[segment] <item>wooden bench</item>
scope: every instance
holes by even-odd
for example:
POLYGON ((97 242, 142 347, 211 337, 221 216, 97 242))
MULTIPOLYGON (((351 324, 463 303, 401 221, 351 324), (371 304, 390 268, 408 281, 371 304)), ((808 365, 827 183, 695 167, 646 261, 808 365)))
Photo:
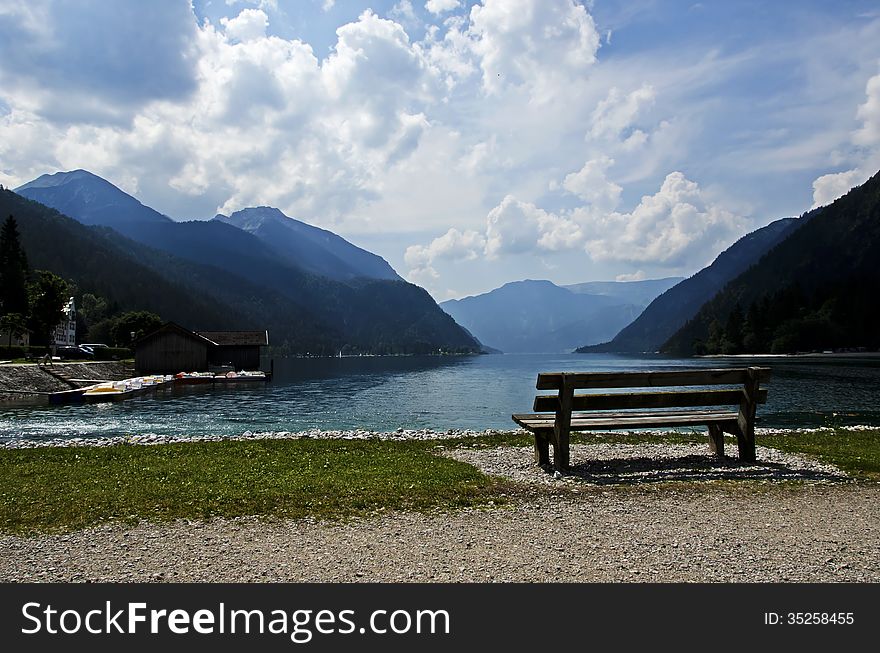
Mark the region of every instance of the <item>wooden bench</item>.
POLYGON ((724 433, 736 434, 740 461, 755 461, 755 440, 754 429, 757 404, 766 402, 767 391, 759 386, 770 378, 770 368, 751 367, 724 369, 695 369, 671 371, 569 373, 542 373, 537 376, 537 390, 556 390, 556 395, 536 395, 532 414, 513 414, 512 420, 535 435, 535 459, 540 466, 550 465, 549 446, 553 445, 553 466, 559 472, 569 468, 569 440, 571 431, 610 430, 628 430, 646 428, 692 426, 707 426, 710 452, 720 457, 724 455, 724 433), (591 393, 575 394, 575 390, 627 389, 661 388, 665 390, 616 393, 591 393), (740 386, 721 389, 693 389, 693 386, 720 386, 740 386))

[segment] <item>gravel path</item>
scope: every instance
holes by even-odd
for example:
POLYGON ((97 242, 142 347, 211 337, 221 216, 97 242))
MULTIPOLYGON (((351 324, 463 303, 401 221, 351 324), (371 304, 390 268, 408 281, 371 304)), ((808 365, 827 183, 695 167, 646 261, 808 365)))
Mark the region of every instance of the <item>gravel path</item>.
POLYGON ((781 458, 757 467, 714 463, 700 454, 670 449, 665 461, 647 462, 644 451, 619 445, 582 445, 607 448, 602 462, 584 463, 584 454, 598 455, 597 451, 573 447, 574 477, 560 480, 524 463, 524 449, 470 450, 451 454, 496 472, 519 477, 524 496, 503 507, 463 510, 440 514, 401 513, 336 523, 301 520, 269 521, 255 518, 99 527, 75 533, 30 538, 0 537, 0 581, 407 581, 411 582, 572 581, 830 582, 835 581, 880 582, 880 485, 843 482, 838 472, 805 459, 781 458), (721 476, 739 473, 747 480, 690 482, 698 469, 721 476), (774 478, 800 478, 800 483, 777 483, 774 478), (771 475, 754 472, 763 466, 771 475))

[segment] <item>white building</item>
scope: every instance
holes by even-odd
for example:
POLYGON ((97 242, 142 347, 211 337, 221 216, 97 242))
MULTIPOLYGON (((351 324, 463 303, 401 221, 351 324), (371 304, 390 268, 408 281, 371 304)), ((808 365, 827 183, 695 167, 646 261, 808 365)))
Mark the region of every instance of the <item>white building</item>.
POLYGON ((76 311, 73 297, 70 297, 63 309, 64 317, 60 323, 56 326, 53 337, 53 344, 57 346, 74 346, 76 342, 76 311))

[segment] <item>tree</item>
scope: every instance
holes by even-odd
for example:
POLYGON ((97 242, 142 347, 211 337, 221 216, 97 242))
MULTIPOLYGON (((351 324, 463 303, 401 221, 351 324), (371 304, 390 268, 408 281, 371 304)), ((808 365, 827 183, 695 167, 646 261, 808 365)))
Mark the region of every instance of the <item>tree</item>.
POLYGON ((12 339, 22 335, 26 332, 25 324, 26 320, 25 316, 19 313, 8 313, 0 317, 0 331, 7 332, 7 341, 6 345, 11 348, 12 344, 12 339))
POLYGON ((26 255, 21 245, 17 222, 11 214, 0 229, 0 315, 11 314, 28 314, 28 296, 27 283, 28 267, 26 255))
POLYGON ((129 347, 137 340, 142 337, 161 327, 164 323, 161 317, 153 313, 146 311, 140 311, 138 312, 128 312, 121 315, 116 321, 114 329, 114 339, 117 345, 129 347))
POLYGON ((68 298, 68 287, 66 282, 60 277, 49 271, 37 270, 35 274, 35 279, 29 286, 30 326, 39 344, 51 344, 53 331, 64 318, 63 308, 68 298))

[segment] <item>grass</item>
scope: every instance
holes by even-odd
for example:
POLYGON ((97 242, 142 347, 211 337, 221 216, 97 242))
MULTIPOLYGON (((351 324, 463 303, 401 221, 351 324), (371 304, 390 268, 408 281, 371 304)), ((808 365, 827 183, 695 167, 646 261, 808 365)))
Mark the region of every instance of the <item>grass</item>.
POLYGON ((833 432, 823 431, 812 433, 794 433, 759 437, 758 444, 788 452, 804 454, 834 465, 859 480, 880 481, 880 429, 853 431, 836 428, 833 432))
MULTIPOLYGON (((167 444, 156 446, 121 445, 106 447, 43 448, 0 451, 0 531, 21 534, 79 529, 107 521, 128 522, 255 515, 280 518, 337 518, 370 514, 385 510, 428 510, 503 503, 519 492, 514 485, 486 476, 469 465, 436 454, 437 450, 464 447, 532 446, 530 438, 520 434, 501 433, 493 435, 437 441, 389 442, 385 441, 283 440, 167 444)), ((758 437, 758 444, 814 457, 835 465, 857 479, 869 482, 880 482, 880 430, 850 431, 839 429, 833 432, 795 433, 758 437)), ((665 434, 573 434, 572 442, 607 442, 706 443, 704 433, 665 434)))
POLYGON ((104 521, 168 520, 178 518, 232 517, 246 515, 329 518, 367 514, 377 510, 450 508, 504 501, 505 485, 468 465, 432 454, 424 442, 270 440, 242 442, 187 443, 152 446, 123 445, 107 447, 51 448, 0 451, 0 531, 19 533, 80 529, 104 521))

